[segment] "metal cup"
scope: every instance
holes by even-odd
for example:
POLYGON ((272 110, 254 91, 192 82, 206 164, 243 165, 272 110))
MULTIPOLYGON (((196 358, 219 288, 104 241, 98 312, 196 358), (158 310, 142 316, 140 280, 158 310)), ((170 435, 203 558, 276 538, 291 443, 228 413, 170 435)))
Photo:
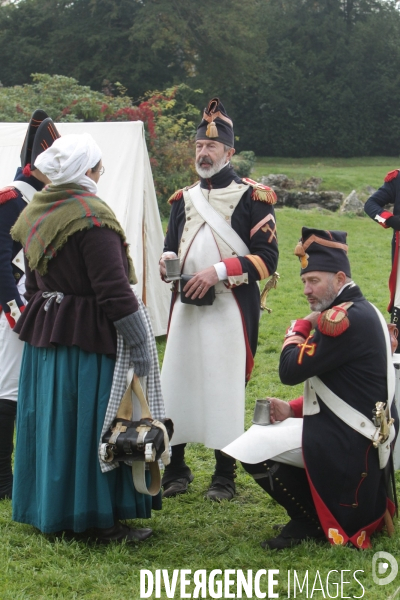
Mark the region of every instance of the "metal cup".
POLYGON ((266 399, 257 399, 256 402, 252 423, 259 425, 271 425, 270 415, 270 411, 271 401, 266 399))
POLYGON ((172 259, 165 259, 166 277, 169 280, 179 280, 181 277, 180 268, 181 270, 180 263, 180 259, 178 258, 174 258, 172 259))

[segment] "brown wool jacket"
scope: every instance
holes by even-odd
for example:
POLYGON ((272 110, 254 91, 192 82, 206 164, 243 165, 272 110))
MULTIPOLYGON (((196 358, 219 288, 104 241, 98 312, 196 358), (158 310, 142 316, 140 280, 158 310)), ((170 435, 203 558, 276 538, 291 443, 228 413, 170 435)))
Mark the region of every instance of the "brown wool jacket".
POLYGON ((75 345, 88 352, 112 355, 116 355, 116 330, 112 323, 138 310, 138 302, 130 287, 127 275, 128 265, 126 254, 122 241, 118 234, 106 227, 94 228, 73 234, 55 257, 49 261, 48 272, 42 276, 26 267, 26 297, 28 304, 14 329, 19 335, 21 339, 36 347, 51 347, 57 345, 71 346, 75 345), (47 311, 44 308, 48 300, 42 296, 42 292, 63 292, 64 299, 58 304, 53 297, 47 311))

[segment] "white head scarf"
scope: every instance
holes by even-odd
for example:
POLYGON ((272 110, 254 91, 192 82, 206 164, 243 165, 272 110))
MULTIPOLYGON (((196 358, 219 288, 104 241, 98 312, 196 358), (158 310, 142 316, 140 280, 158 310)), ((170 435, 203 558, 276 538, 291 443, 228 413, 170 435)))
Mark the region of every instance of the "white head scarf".
POLYGON ((95 182, 84 174, 96 165, 102 157, 101 150, 90 134, 85 133, 81 134, 72 134, 63 136, 54 141, 51 147, 40 154, 33 165, 48 177, 53 184, 58 185, 70 183, 75 183, 82 186, 90 192, 95 194, 97 191, 97 186, 95 182))

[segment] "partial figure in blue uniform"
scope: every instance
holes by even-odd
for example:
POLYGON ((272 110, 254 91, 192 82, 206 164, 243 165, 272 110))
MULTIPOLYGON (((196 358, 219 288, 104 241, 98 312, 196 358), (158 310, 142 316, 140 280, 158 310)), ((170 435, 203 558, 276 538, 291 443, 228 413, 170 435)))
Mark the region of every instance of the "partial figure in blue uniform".
MULTIPOLYGON (((400 180, 399 169, 395 169, 387 174, 384 180, 384 184, 369 198, 365 204, 365 212, 385 229, 389 228, 393 228, 392 249, 392 268, 389 280, 390 300, 387 311, 391 313, 391 322, 395 324, 398 329, 400 314, 400 277, 398 273, 399 267, 400 227, 400 180), (387 210, 393 206, 393 212, 387 210)), ((396 352, 400 351, 398 346, 396 352)))
POLYGON ((59 136, 53 122, 44 111, 39 109, 34 112, 30 121, 21 152, 21 166, 17 170, 14 180, 10 185, 0 189, 0 499, 11 498, 13 479, 11 462, 19 375, 23 347, 23 343, 13 331, 14 326, 25 307, 26 302, 23 296, 25 288, 24 258, 21 244, 11 239, 10 230, 25 207, 29 203, 36 191, 40 191, 49 180, 37 169, 31 169, 31 165, 39 154, 53 143, 59 136))

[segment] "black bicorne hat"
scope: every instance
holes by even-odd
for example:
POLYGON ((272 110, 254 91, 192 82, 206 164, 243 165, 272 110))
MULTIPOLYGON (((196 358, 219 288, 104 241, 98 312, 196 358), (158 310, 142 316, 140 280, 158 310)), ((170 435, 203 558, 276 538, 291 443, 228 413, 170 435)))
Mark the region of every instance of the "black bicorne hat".
POLYGON ((301 275, 311 271, 320 271, 336 273, 342 271, 349 277, 351 277, 350 265, 347 254, 348 246, 346 243, 347 233, 343 231, 329 231, 303 227, 302 230, 302 236, 295 249, 294 254, 299 257, 301 265, 301 275))
POLYGON ((31 168, 33 171, 35 161, 38 156, 48 148, 52 145, 55 140, 61 137, 53 121, 50 117, 48 117, 42 121, 38 128, 34 139, 32 151, 31 156, 31 168))
POLYGON ((34 141, 37 131, 40 125, 48 116, 46 112, 42 109, 38 109, 33 112, 30 120, 23 145, 21 151, 21 167, 24 168, 28 164, 33 162, 31 158, 34 141))
POLYGON ((204 111, 202 120, 197 129, 196 140, 214 140, 222 143, 230 147, 234 148, 234 138, 233 123, 226 113, 224 106, 217 97, 211 100, 204 111))

